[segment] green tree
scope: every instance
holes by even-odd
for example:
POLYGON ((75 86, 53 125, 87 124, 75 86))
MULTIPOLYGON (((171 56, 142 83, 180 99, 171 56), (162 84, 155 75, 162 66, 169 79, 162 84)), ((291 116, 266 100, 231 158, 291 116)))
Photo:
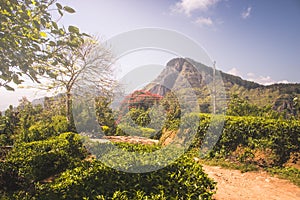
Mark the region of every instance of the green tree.
POLYGON ((14 110, 13 106, 11 104, 8 109, 5 112, 4 116, 0 115, 0 144, 5 145, 11 145, 13 142, 13 135, 17 133, 18 129, 18 125, 19 121, 18 112, 14 110))
POLYGON ((10 83, 21 84, 24 80, 24 76, 28 76, 33 81, 38 82, 37 74, 46 73, 43 68, 36 69, 32 67, 35 63, 47 60, 57 53, 56 49, 50 48, 54 46, 60 46, 64 43, 60 38, 66 35, 70 35, 81 38, 84 35, 78 32, 76 27, 70 26, 69 28, 69 32, 64 29, 66 28, 60 28, 52 17, 51 10, 57 10, 60 15, 63 16, 64 12, 74 13, 75 10, 67 6, 63 6, 55 0, 0 0, 0 83, 0 87, 4 87, 8 90, 15 90, 10 83))
POLYGON ((293 112, 294 116, 299 118, 300 116, 300 102, 298 98, 299 97, 294 97, 293 102, 293 112))
POLYGON ((167 116, 167 120, 170 121, 178 119, 180 119, 181 115, 181 111, 180 104, 175 94, 171 92, 169 92, 162 100, 160 103, 164 108, 166 110, 167 116))
POLYGON ((12 133, 16 132, 16 130, 18 125, 19 119, 18 115, 18 111, 15 111, 12 105, 10 105, 8 109, 5 112, 4 119, 5 117, 5 127, 4 132, 11 134, 14 134, 12 133))
POLYGON ((116 125, 115 120, 116 122, 115 116, 116 116, 112 109, 110 108, 111 100, 110 101, 108 97, 97 97, 95 103, 96 114, 98 122, 101 127, 103 131, 106 135, 114 135, 116 131, 116 125))
POLYGON ((244 99, 240 98, 237 94, 233 94, 228 106, 227 113, 228 115, 237 116, 257 116, 269 118, 278 118, 282 117, 282 114, 273 110, 271 105, 266 105, 262 107, 260 107, 254 104, 248 103, 250 102, 246 99, 244 99))
MULTIPOLYGON (((40 106, 33 106, 31 102, 26 98, 25 97, 20 100, 20 103, 17 108, 18 112, 19 121, 18 125, 20 130, 20 134, 18 138, 20 140, 18 141, 23 141, 27 142, 30 141, 29 134, 29 128, 37 121, 42 120, 40 119, 40 115, 42 112, 42 107, 40 106)), ((44 123, 46 123, 46 120, 44 120, 44 123)))

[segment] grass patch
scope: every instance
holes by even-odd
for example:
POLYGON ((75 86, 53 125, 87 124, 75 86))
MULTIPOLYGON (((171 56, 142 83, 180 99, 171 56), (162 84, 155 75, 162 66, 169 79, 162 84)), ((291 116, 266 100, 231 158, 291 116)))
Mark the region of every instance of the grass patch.
POLYGON ((279 178, 286 179, 290 181, 296 185, 300 187, 300 170, 296 168, 292 167, 287 167, 283 168, 275 167, 277 168, 273 167, 275 168, 270 168, 266 169, 270 174, 278 176, 279 178))
POLYGON ((214 166, 220 166, 224 168, 229 169, 239 170, 243 173, 251 171, 258 171, 259 169, 260 168, 252 164, 237 163, 228 161, 223 159, 218 159, 212 158, 214 159, 200 159, 200 163, 203 164, 214 166))

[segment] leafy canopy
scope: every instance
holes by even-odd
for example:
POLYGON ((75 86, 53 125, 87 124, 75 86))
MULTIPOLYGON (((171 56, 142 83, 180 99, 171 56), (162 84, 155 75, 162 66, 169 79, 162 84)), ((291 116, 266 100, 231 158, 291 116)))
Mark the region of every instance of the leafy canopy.
POLYGON ((59 15, 63 16, 64 12, 73 13, 76 11, 68 6, 63 6, 55 0, 0 0, 0 83, 0 87, 2 86, 9 90, 14 90, 10 83, 21 84, 24 80, 24 75, 26 75, 32 80, 38 82, 37 75, 46 71, 41 69, 37 70, 32 67, 35 63, 46 60, 51 57, 56 53, 51 46, 58 46, 62 44, 60 38, 66 35, 71 35, 74 37, 81 38, 84 34, 80 34, 78 27, 70 26, 67 31, 64 27, 60 28, 57 24, 56 21, 52 19, 51 10, 58 10, 59 15))

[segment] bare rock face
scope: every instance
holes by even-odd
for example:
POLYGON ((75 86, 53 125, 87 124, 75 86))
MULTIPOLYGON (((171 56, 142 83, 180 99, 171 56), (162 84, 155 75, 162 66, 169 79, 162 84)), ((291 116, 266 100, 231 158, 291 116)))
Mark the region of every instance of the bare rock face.
POLYGON ((166 67, 156 79, 150 84, 146 86, 146 90, 150 91, 151 93, 158 94, 162 96, 165 96, 167 92, 171 91, 172 90, 178 90, 186 88, 197 88, 201 87, 202 81, 202 76, 201 74, 193 64, 186 59, 182 58, 175 58, 168 62, 166 67))

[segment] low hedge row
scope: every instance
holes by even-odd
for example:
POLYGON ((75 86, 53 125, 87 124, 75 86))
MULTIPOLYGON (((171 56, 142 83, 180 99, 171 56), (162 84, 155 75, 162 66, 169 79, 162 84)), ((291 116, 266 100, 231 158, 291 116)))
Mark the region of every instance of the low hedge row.
POLYGON ((72 133, 64 133, 60 135, 46 140, 37 141, 26 143, 16 143, 11 151, 7 156, 5 162, 1 162, 0 169, 0 187, 8 191, 13 191, 23 187, 28 187, 31 183, 42 180, 72 167, 87 155, 87 153, 81 142, 79 135, 72 133))
MULTIPOLYGON (((136 200, 148 199, 211 199, 215 189, 215 184, 203 171, 201 165, 195 162, 190 155, 184 155, 171 164, 164 168, 159 170, 147 173, 128 173, 109 168, 96 159, 91 162, 85 162, 76 168, 68 170, 65 172, 51 184, 37 185, 37 199, 98 199, 138 199, 136 200)), ((126 144, 120 146, 122 149, 127 148, 131 151, 138 148, 133 148, 126 144)), ((143 148, 147 151, 153 151, 140 146, 139 151, 143 148)))
POLYGON ((208 156, 213 157, 217 156, 224 157, 232 156, 234 152, 241 148, 245 150, 244 153, 248 153, 250 157, 256 156, 254 155, 257 149, 268 154, 271 152, 273 157, 272 165, 281 166, 289 159, 291 153, 300 151, 300 122, 296 120, 288 120, 268 119, 257 117, 246 117, 228 116, 224 117, 220 116, 213 117, 211 115, 203 114, 192 114, 188 117, 198 117, 200 121, 196 136, 193 145, 195 147, 214 145, 208 156), (210 142, 216 142, 216 144, 210 142))
MULTIPOLYGON (((13 188, 4 188, 0 191, 0 195, 5 199, 37 199, 41 200, 74 199, 121 199, 128 200, 135 199, 139 200, 146 199, 211 199, 215 191, 215 187, 216 183, 207 176, 202 170, 202 166, 194 161, 191 155, 185 154, 165 168, 146 173, 127 173, 107 166, 100 161, 102 160, 90 159, 82 160, 86 155, 86 151, 81 144, 81 140, 78 135, 71 133, 65 133, 58 136, 42 141, 38 141, 27 143, 21 143, 14 147, 8 156, 3 166, 0 167, 0 182, 1 186, 7 186, 3 178, 7 178, 9 183, 14 182, 13 188), (3 177, 7 173, 8 167, 12 169, 15 176, 11 177, 3 177), (40 181, 52 175, 53 182, 40 181)), ((105 156, 106 150, 111 151, 112 145, 116 145, 120 150, 128 152, 147 153, 151 153, 161 149, 159 146, 137 145, 124 143, 112 144, 102 143, 96 143, 95 148, 100 148, 101 152, 99 156, 105 156)), ((122 155, 114 154, 113 151, 112 156, 119 158, 113 162, 124 162, 122 155)), ((152 159, 164 159, 154 157, 152 159)), ((122 163, 115 164, 123 166, 122 163)), ((170 150, 170 154, 175 153, 170 150)), ((155 165, 160 165, 156 161, 155 165)), ((85 146, 90 144, 85 143, 85 146)))

